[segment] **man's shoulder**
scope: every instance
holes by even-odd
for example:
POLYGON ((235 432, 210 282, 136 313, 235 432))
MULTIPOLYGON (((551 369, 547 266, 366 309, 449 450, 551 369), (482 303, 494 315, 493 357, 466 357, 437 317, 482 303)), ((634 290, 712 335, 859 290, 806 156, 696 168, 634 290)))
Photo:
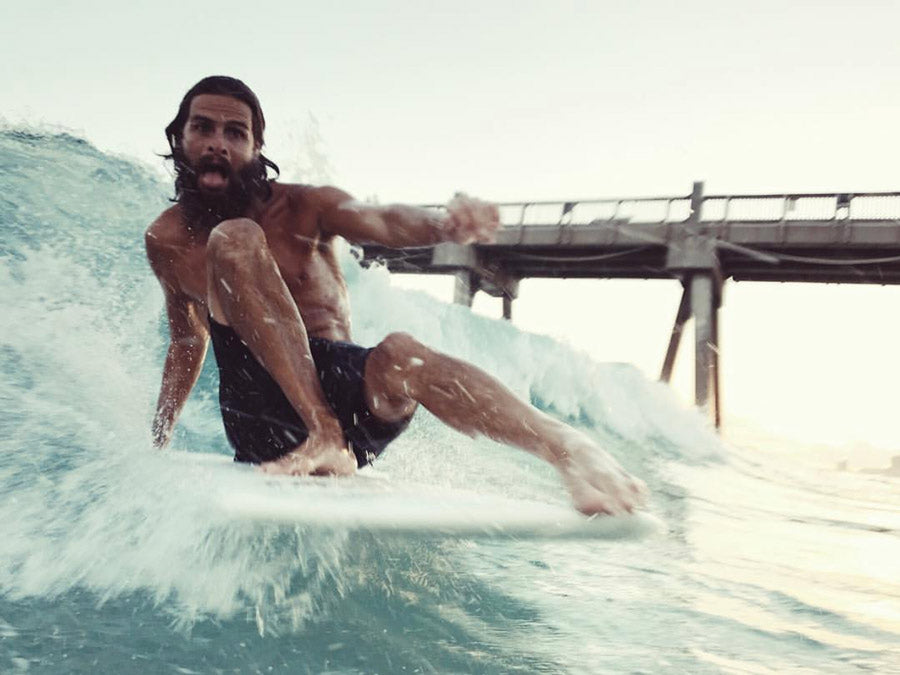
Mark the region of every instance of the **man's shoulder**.
POLYGON ((291 183, 271 182, 273 201, 286 200, 289 205, 293 208, 301 208, 308 205, 314 200, 315 194, 315 187, 310 185, 291 183))
POLYGON ((292 208, 299 210, 313 209, 318 210, 327 209, 353 199, 350 195, 341 189, 327 185, 321 186, 305 184, 281 183, 273 183, 273 196, 287 199, 292 208))
POLYGON ((180 207, 176 204, 162 212, 148 227, 145 233, 145 238, 148 248, 154 246, 164 246, 176 243, 185 237, 185 230, 183 223, 180 207))

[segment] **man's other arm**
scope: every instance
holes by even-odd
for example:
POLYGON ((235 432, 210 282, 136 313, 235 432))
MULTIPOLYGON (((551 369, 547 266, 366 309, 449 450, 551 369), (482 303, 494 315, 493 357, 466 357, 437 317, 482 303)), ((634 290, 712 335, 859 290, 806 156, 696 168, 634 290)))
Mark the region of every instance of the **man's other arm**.
POLYGON ((494 242, 500 223, 496 205, 458 193, 442 211, 400 204, 376 205, 357 202, 348 194, 334 187, 316 188, 316 193, 323 231, 341 236, 354 243, 373 243, 395 248, 433 245, 445 241, 451 241, 462 244, 494 242))
POLYGON ((161 388, 156 411, 152 426, 152 437, 154 445, 161 450, 168 444, 176 421, 201 371, 208 344, 209 332, 205 316, 199 304, 179 288, 173 274, 171 255, 148 231, 146 243, 149 262, 163 289, 165 298, 170 340, 164 365, 161 388))

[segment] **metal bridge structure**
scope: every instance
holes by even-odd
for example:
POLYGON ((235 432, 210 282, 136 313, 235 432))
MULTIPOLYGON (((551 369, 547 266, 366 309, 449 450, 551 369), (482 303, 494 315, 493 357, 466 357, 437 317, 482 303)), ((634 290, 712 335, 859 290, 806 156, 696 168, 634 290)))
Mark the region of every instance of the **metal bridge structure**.
POLYGON ((692 193, 683 196, 499 203, 502 226, 495 243, 465 245, 442 243, 432 247, 393 249, 365 244, 362 255, 363 264, 380 262, 396 273, 456 275, 454 301, 471 306, 474 294, 479 290, 503 299, 503 316, 509 320, 522 278, 678 279, 684 288, 660 374, 664 382, 670 379, 683 328, 692 317, 695 330, 695 403, 709 412, 716 427, 721 424, 718 333, 723 284, 726 280, 835 283, 900 284, 900 192, 763 194, 755 195, 705 195, 703 182, 694 183, 692 193))

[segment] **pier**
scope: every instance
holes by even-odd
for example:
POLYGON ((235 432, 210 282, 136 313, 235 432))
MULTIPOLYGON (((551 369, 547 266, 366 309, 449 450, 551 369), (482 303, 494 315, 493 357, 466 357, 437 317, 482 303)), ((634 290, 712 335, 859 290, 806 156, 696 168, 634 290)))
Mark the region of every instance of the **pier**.
POLYGON ((708 411, 717 427, 722 423, 719 389, 719 312, 725 280, 756 281, 900 284, 900 192, 763 194, 759 195, 705 195, 703 182, 696 182, 687 196, 500 203, 501 224, 496 243, 465 245, 444 243, 431 247, 396 249, 364 245, 362 263, 382 262, 392 273, 453 274, 456 278, 454 301, 469 306, 478 290, 503 299, 503 317, 510 320, 522 278, 678 279, 684 288, 661 369, 661 381, 670 380, 683 328, 692 317, 695 329, 695 404, 708 411))

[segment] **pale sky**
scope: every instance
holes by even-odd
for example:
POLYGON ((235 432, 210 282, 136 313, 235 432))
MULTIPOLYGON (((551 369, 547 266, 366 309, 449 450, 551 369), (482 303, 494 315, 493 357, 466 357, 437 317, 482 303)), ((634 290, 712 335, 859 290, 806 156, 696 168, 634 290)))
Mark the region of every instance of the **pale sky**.
MULTIPOLYGON (((327 178, 360 197, 377 196, 381 201, 440 202, 461 189, 495 201, 688 194, 693 180, 705 180, 707 193, 897 190, 900 183, 893 161, 900 153, 895 123, 900 104, 899 2, 854 2, 452 2, 433 7, 421 2, 259 3, 102 2, 74 1, 15 3, 5 0, 0 45, 0 116, 8 121, 61 125, 79 132, 103 149, 129 155, 162 170, 154 154, 166 150, 162 132, 187 88, 206 74, 229 74, 242 78, 258 93, 268 119, 267 154, 282 166, 286 177, 327 178), (312 115, 328 166, 310 166, 306 138, 313 130, 312 115)), ((733 284, 726 286, 722 325, 723 400, 726 413, 811 439, 859 440, 900 447, 900 423, 894 423, 895 383, 899 381, 900 291, 894 288, 733 284)), ((525 281, 514 319, 523 328, 561 336, 601 361, 629 361, 656 378, 680 292, 676 283, 525 281)), ((692 354, 682 349, 677 387, 689 396, 692 354)), ((479 298, 475 310, 499 314, 499 302, 479 298)), ((449 281, 435 291, 450 299, 449 281)))

